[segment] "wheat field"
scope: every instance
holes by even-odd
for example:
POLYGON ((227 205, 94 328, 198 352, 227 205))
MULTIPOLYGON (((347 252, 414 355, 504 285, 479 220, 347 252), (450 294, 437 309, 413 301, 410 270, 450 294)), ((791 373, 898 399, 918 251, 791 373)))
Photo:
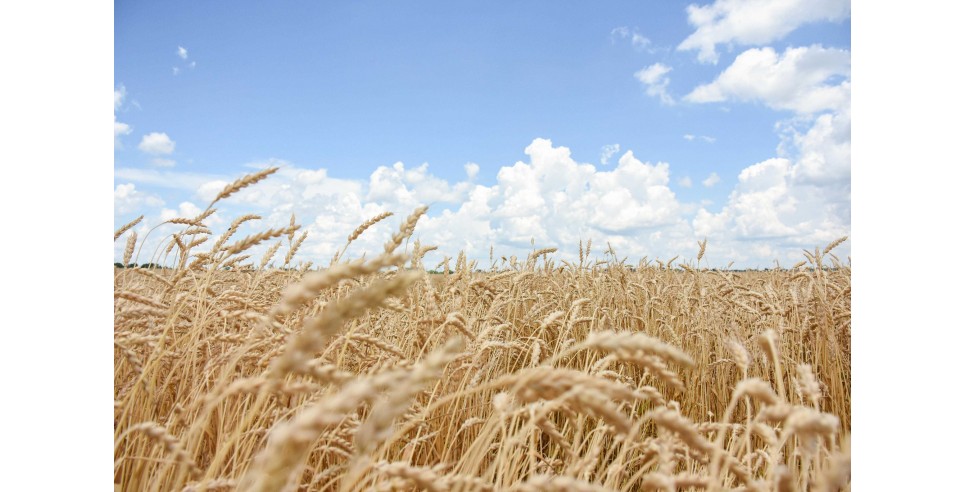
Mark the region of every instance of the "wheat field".
MULTIPOLYGON (((851 364, 851 268, 833 252, 845 238, 803 254, 802 262, 789 269, 748 272, 712 270, 702 266, 703 242, 696 258, 628 264, 607 246, 581 242, 578 262, 558 260, 552 247, 480 266, 460 252, 430 274, 423 255, 437 247, 410 241, 425 207, 402 219, 382 213, 349 234, 346 245, 327 267, 293 262, 305 235, 296 223, 240 238, 234 232, 253 216, 241 216, 219 235, 206 225, 218 202, 272 174, 272 168, 229 183, 201 216, 168 221, 181 227, 154 259, 172 268, 116 268, 114 275, 114 476, 116 491, 516 490, 636 491, 738 490, 823 491, 850 490, 851 364), (350 244, 375 223, 397 219, 399 226, 380 254, 363 259, 343 258, 350 244), (269 248, 256 258, 247 253, 259 245, 269 248)), ((128 264, 142 244, 133 229, 140 219, 115 231, 115 242, 127 235, 123 264, 128 264)))

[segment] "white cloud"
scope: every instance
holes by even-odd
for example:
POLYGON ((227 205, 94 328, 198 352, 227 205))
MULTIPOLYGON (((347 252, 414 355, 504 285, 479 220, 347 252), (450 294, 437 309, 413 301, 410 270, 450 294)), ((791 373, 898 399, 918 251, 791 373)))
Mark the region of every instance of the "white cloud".
MULTIPOLYGON (((723 258, 730 258, 742 263, 768 264, 768 258, 794 262, 801 258, 794 248, 812 248, 849 234, 851 226, 851 80, 851 53, 846 50, 810 46, 789 48, 779 55, 772 48, 750 49, 742 53, 711 83, 696 88, 684 99, 696 103, 729 101, 762 103, 771 108, 795 112, 792 118, 775 124, 782 139, 774 157, 748 166, 738 175, 738 182, 720 211, 712 212, 704 202, 691 221, 694 234, 700 237, 707 236, 720 247, 723 258)), ((841 258, 849 254, 850 245, 848 241, 836 252, 841 258)))
POLYGON ((415 168, 407 169, 402 162, 397 162, 392 167, 380 166, 371 174, 366 199, 378 203, 396 203, 414 208, 421 204, 440 202, 455 203, 462 201, 469 189, 468 183, 459 184, 452 186, 448 182, 429 173, 429 165, 425 163, 415 168))
POLYGON ((651 44, 651 41, 647 38, 637 33, 633 33, 631 38, 633 47, 638 50, 642 50, 651 44))
MULTIPOLYGON (((790 128, 782 147, 790 147, 789 152, 780 147, 779 152, 788 156, 768 159, 745 168, 738 176, 738 183, 720 212, 714 213, 703 208, 699 210, 692 222, 696 236, 708 236, 725 246, 735 259, 748 258, 750 252, 760 258, 781 256, 785 259, 801 257, 793 254, 795 248, 813 248, 850 233, 851 222, 850 133, 850 110, 839 113, 822 115, 812 121, 811 127, 803 133, 790 128), (766 246, 771 253, 765 255, 766 246)), ((837 253, 842 257, 849 254, 850 243, 846 242, 837 253)))
POLYGON ((538 229, 565 229, 564 223, 584 223, 603 231, 624 232, 674 222, 678 207, 674 194, 667 186, 669 179, 669 167, 665 162, 654 165, 637 160, 629 150, 619 160, 617 168, 612 171, 597 171, 591 164, 579 164, 570 157, 570 151, 565 147, 553 147, 551 141, 537 138, 524 150, 531 158, 531 164, 520 163, 501 169, 496 180, 504 199, 495 212, 499 216, 519 217, 524 216, 539 217, 538 229))
POLYGON ((180 203, 177 213, 179 217, 195 217, 201 214, 202 210, 198 206, 191 202, 186 201, 180 203))
POLYGON ((605 145, 601 148, 600 161, 600 165, 608 165, 611 157, 620 151, 620 145, 615 143, 616 144, 611 144, 605 145))
POLYGON ((635 32, 632 36, 632 45, 639 51, 644 49, 651 45, 651 41, 647 38, 635 32))
POLYGON ((146 153, 156 155, 164 155, 173 153, 175 148, 175 142, 165 133, 153 132, 143 136, 141 141, 138 146, 140 150, 146 153))
POLYGON ((116 88, 115 88, 113 93, 114 109, 115 113, 121 106, 126 96, 126 89, 123 84, 116 88))
POLYGON ((844 183, 850 181, 851 159, 851 110, 848 108, 841 112, 822 115, 815 119, 811 127, 805 133, 801 133, 792 128, 787 131, 790 135, 788 144, 798 151, 799 157, 795 171, 795 179, 800 182, 822 185, 836 183, 844 183))
POLYGON ((469 180, 473 180, 478 174, 480 169, 478 164, 470 162, 466 164, 465 163, 464 168, 467 176, 469 180))
POLYGON ((717 44, 763 45, 782 38, 803 24, 821 21, 837 22, 850 17, 850 0, 716 0, 713 4, 701 6, 692 4, 687 7, 689 24, 696 30, 678 46, 678 50, 698 50, 698 61, 717 63, 719 56, 716 50, 717 44))
POLYGON ((151 161, 154 166, 169 168, 176 166, 176 161, 171 159, 159 158, 155 158, 151 161))
POLYGON ((164 204, 163 200, 153 195, 146 193, 137 190, 135 184, 130 183, 116 185, 114 192, 114 210, 115 216, 126 214, 130 214, 142 210, 146 207, 159 207, 164 204))
POLYGON ((197 187, 196 195, 204 201, 209 202, 213 201, 215 198, 229 183, 228 181, 220 180, 212 180, 204 183, 197 187))
POLYGON ((620 26, 612 29, 611 34, 611 41, 613 42, 617 39, 623 39, 628 37, 631 32, 629 28, 625 26, 620 26))
POLYGON ((709 188, 717 184, 720 180, 720 176, 716 172, 712 172, 706 179, 702 181, 702 185, 709 188))
MULTIPOLYGON (((441 248, 427 257, 426 264, 431 267, 445 255, 452 257, 461 249, 486 268, 491 244, 498 256, 525 257, 533 239, 537 247, 560 247, 557 258, 576 259, 576 244, 591 237, 599 252, 609 241, 621 256, 669 258, 679 254, 696 254, 696 240, 709 236, 709 257, 720 267, 735 259, 739 266, 771 265, 770 252, 786 256, 824 243, 826 236, 848 229, 848 197, 830 189, 848 184, 839 180, 830 185, 821 184, 806 168, 827 169, 825 162, 842 158, 841 149, 828 143, 844 137, 847 123, 832 117, 807 129, 789 128, 784 136, 793 155, 746 168, 722 210, 710 211, 711 201, 682 205, 670 188, 670 165, 645 163, 626 150, 612 169, 575 161, 569 149, 538 137, 524 151, 527 159, 499 168, 493 186, 473 184, 480 171, 477 165, 465 164, 466 177, 454 182, 435 176, 427 163, 410 168, 402 163, 378 167, 366 180, 338 179, 325 170, 300 168, 284 161, 271 160, 282 168, 267 179, 217 204, 218 214, 227 221, 246 213, 258 213, 264 219, 238 232, 243 235, 287 224, 292 213, 309 235, 298 256, 324 265, 343 245, 349 233, 367 219, 387 210, 397 214, 368 230, 350 246, 348 257, 376 254, 401 221, 420 204, 430 205, 429 214, 421 220, 412 239, 441 248)), ((236 176, 201 175, 174 171, 118 169, 114 176, 132 183, 174 187, 195 193, 190 203, 207 204, 236 176)), ((164 212, 171 217, 193 215, 181 207, 164 212)), ((690 176, 677 179, 678 186, 692 185, 690 176)), ((261 168, 267 163, 253 163, 246 167, 261 168)), ((150 220, 162 220, 155 211, 150 220)))
POLYGON ((119 137, 123 135, 127 135, 132 132, 132 128, 127 124, 117 121, 116 116, 114 118, 114 145, 115 149, 122 147, 121 142, 119 137))
POLYGON ((132 130, 131 126, 125 123, 117 121, 116 113, 121 107, 126 97, 126 89, 124 85, 120 85, 119 87, 115 88, 113 93, 114 117, 114 145, 115 149, 120 149, 122 146, 119 136, 131 134, 132 130))
POLYGON ((786 159, 774 158, 750 166, 741 172, 738 179, 739 183, 729 198, 729 202, 722 213, 713 215, 701 208, 694 220, 695 233, 707 235, 721 234, 731 227, 735 227, 738 237, 755 238, 769 238, 796 235, 796 229, 785 223, 781 218, 795 211, 798 204, 794 197, 789 195, 788 184, 785 178, 790 173, 791 163, 786 159))
POLYGON ((828 110, 838 110, 850 104, 850 80, 851 60, 850 51, 817 46, 789 48, 780 56, 771 48, 750 49, 740 54, 731 65, 711 83, 699 86, 686 96, 684 100, 697 103, 721 102, 732 100, 746 102, 762 102, 772 108, 793 111, 800 114, 808 114, 828 110))
MULTIPOLYGON (((292 212, 310 233, 303 253, 317 263, 327 261, 344 243, 347 235, 359 224, 382 211, 394 211, 398 216, 378 225, 358 239, 349 252, 354 256, 378 251, 401 220, 420 204, 430 204, 430 215, 421 221, 415 235, 425 244, 438 244, 451 257, 462 248, 474 259, 488 258, 490 244, 501 255, 525 257, 532 237, 539 246, 555 246, 569 249, 581 239, 593 238, 598 245, 609 241, 623 254, 639 255, 671 254, 677 245, 688 248, 693 239, 674 193, 669 189, 669 166, 665 163, 652 164, 639 161, 631 152, 625 152, 613 170, 601 171, 592 164, 576 162, 566 147, 555 147, 550 140, 536 139, 524 150, 529 159, 500 169, 492 187, 471 183, 479 172, 478 165, 466 165, 466 181, 451 182, 434 175, 427 164, 410 168, 401 163, 377 168, 366 181, 335 179, 324 169, 302 169, 288 164, 258 185, 243 190, 217 206, 222 216, 232 217, 251 212, 264 216, 261 228, 286 225, 292 212), (663 230, 662 241, 654 242, 647 238, 654 228, 663 230)), ((125 169, 116 173, 134 181, 183 188, 192 184, 199 203, 208 203, 233 177, 209 177, 183 173, 125 169)))
MULTIPOLYGON (((195 192, 202 184, 218 179, 228 179, 230 178, 186 172, 161 171, 156 169, 123 168, 115 168, 114 178, 142 184, 175 189, 184 191, 195 192)), ((232 181, 236 177, 231 177, 232 181)))
POLYGON ((699 139, 707 143, 712 143, 716 142, 716 138, 708 136, 701 135, 703 136, 698 136, 691 134, 686 134, 682 137, 688 141, 693 141, 699 139))
MULTIPOLYGON (((187 62, 187 61, 189 57, 188 50, 182 46, 178 46, 177 53, 178 57, 186 62, 181 65, 190 69, 194 69, 197 65, 196 61, 192 60, 193 61, 187 62)), ((172 73, 176 76, 180 74, 183 68, 176 66, 172 66, 172 73)))
POLYGON ((640 70, 634 74, 635 78, 645 85, 647 95, 654 97, 658 97, 663 104, 673 104, 674 100, 667 92, 667 88, 670 80, 667 74, 673 69, 661 63, 656 63, 640 70))
POLYGON ((638 32, 637 28, 632 30, 625 26, 615 28, 611 30, 611 37, 612 43, 616 38, 625 39, 630 39, 632 47, 637 51, 641 51, 647 48, 651 45, 651 41, 649 39, 638 32))

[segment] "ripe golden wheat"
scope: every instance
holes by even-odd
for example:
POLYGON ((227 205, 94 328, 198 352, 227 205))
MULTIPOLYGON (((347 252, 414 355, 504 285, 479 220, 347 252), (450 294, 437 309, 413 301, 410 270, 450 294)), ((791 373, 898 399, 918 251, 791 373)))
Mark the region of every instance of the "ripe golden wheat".
MULTIPOLYGON (((229 243, 239 224, 255 216, 242 216, 217 238, 205 223, 218 201, 272 174, 270 169, 232 182, 201 216, 178 221, 186 230, 169 238, 167 269, 116 269, 115 274, 115 482, 118 490, 285 490, 590 490, 850 490, 850 267, 831 254, 839 239, 791 270, 737 272, 700 269, 705 240, 694 263, 626 266, 608 245, 608 261, 591 260, 590 242, 580 245, 580 263, 555 262, 553 248, 534 250, 524 262, 512 257, 483 272, 460 251, 454 271, 430 276, 420 257, 436 247, 415 244, 411 251, 400 250, 427 209, 420 208, 402 222, 379 256, 365 260, 343 261, 348 244, 390 214, 377 215, 356 229, 328 268, 290 264, 305 237, 295 222, 229 243), (281 237, 255 264, 245 253, 258 244, 281 237), (268 267, 287 236, 285 270, 268 267)), ((132 231, 124 249, 125 264, 132 259, 138 237, 132 231)), ((116 240, 140 219, 115 232, 116 240)))

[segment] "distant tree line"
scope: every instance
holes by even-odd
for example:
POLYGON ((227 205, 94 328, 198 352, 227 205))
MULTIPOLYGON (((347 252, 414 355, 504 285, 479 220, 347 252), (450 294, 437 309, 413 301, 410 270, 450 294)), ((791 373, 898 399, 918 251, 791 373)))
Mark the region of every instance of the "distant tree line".
POLYGON ((159 264, 153 263, 145 263, 139 266, 135 263, 131 263, 127 265, 125 265, 119 262, 115 262, 114 265, 115 268, 129 268, 162 269, 166 269, 170 268, 159 264))

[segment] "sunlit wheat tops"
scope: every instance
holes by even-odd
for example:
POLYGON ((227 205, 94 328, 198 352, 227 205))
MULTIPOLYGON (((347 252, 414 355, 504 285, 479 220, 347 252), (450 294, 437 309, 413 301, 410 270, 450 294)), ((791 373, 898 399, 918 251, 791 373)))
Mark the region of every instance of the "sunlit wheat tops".
MULTIPOLYGON (((114 275, 114 482, 123 491, 410 491, 637 491, 763 491, 850 490, 851 368, 851 271, 833 252, 846 238, 805 252, 805 261, 792 268, 753 272, 715 271, 703 267, 708 239, 698 241, 697 261, 650 259, 631 262, 610 245, 593 258, 590 239, 560 249, 534 244, 526 258, 492 252, 487 266, 450 247, 411 240, 427 207, 416 208, 387 238, 380 255, 342 259, 354 241, 392 214, 377 214, 353 230, 331 231, 347 239, 327 268, 317 268, 295 255, 309 236, 293 217, 281 226, 261 225, 256 215, 244 215, 218 228, 211 208, 198 216, 168 221, 181 228, 167 237, 157 256, 166 268, 116 268, 114 275), (426 273, 423 256, 437 249, 443 274, 426 273), (562 260, 568 247, 579 248, 578 263, 562 260), (236 235, 243 223, 257 230, 243 238, 236 235)), ((143 217, 115 230, 115 241, 127 233, 123 262, 135 261, 145 239, 132 230, 143 217)), ((212 204, 268 177, 274 167, 245 177, 225 187, 212 204)))
POLYGON ((213 200, 208 208, 210 209, 212 205, 220 200, 225 199, 237 192, 262 180, 280 169, 277 167, 271 167, 255 173, 247 175, 225 186, 213 200))
POLYGON ((135 226, 142 221, 145 215, 142 215, 118 229, 114 234, 114 239, 115 241, 128 230, 135 226))

